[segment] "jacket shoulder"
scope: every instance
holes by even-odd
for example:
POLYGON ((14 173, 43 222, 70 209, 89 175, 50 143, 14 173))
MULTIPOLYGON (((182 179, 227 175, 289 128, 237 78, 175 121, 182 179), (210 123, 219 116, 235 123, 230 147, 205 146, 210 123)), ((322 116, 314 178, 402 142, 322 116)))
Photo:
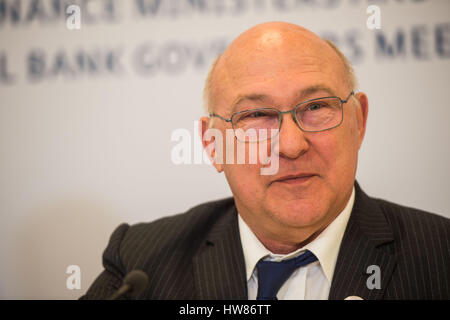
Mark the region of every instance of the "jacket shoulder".
POLYGON ((409 227, 409 231, 421 229, 424 236, 430 233, 440 233, 438 234, 449 236, 450 228, 450 219, 438 214, 429 212, 423 210, 402 205, 381 199, 373 199, 377 202, 390 224, 396 226, 404 225, 405 227, 409 227))
POLYGON ((422 210, 393 203, 385 200, 375 199, 383 212, 385 217, 389 224, 394 235, 396 246, 404 260, 412 259, 409 263, 417 263, 421 262, 428 264, 432 264, 441 267, 442 263, 446 264, 450 263, 450 219, 440 215, 422 210))
POLYGON ((183 213, 161 218, 151 222, 134 224, 129 227, 124 234, 120 245, 119 254, 123 264, 126 269, 131 270, 135 268, 141 268, 149 261, 162 261, 169 255, 177 254, 188 255, 193 255, 196 251, 198 247, 205 239, 207 235, 214 225, 226 215, 234 206, 234 202, 233 197, 201 204, 194 207, 183 213))
POLYGON ((397 263, 391 282, 390 289, 386 293, 386 298, 428 299, 448 299, 450 294, 449 288, 450 284, 450 276, 448 268, 450 261, 450 220, 442 216, 422 210, 396 204, 388 201, 376 199, 392 230, 394 237, 393 247, 397 263))
POLYGON ((192 258, 197 251, 200 245, 206 238, 211 227, 227 225, 234 219, 234 202, 232 198, 222 200, 205 203, 192 208, 184 213, 163 218, 147 223, 141 223, 133 225, 121 224, 112 234, 108 245, 103 254, 103 261, 104 269, 81 299, 105 299, 109 297, 120 287, 124 276, 134 269, 140 269, 147 273, 150 279, 146 289, 139 298, 158 299, 195 299, 195 289, 192 280, 192 258))

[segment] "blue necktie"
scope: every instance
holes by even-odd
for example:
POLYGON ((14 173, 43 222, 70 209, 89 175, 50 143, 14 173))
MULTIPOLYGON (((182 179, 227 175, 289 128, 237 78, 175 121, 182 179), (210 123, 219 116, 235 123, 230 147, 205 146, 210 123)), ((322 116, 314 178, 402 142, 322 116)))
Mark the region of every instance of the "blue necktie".
POLYGON ((256 267, 258 271, 258 287, 257 300, 277 300, 276 296, 279 290, 285 282, 295 270, 317 260, 317 257, 311 252, 308 249, 306 252, 295 258, 278 262, 260 260, 257 264, 256 267))

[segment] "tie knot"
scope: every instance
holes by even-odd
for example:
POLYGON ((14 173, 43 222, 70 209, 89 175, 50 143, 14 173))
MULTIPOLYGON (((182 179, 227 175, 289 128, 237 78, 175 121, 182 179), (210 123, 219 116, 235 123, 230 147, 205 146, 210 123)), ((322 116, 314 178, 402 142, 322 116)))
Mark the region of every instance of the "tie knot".
POLYGON ((295 258, 278 262, 260 260, 256 265, 258 272, 258 289, 257 300, 276 300, 276 295, 283 284, 295 270, 317 260, 317 257, 310 251, 308 250, 295 258))

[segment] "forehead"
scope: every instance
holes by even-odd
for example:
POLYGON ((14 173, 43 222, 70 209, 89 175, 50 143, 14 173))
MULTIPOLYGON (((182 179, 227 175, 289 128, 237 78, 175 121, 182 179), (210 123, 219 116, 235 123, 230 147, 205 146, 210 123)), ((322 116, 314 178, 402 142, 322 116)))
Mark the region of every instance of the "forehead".
MULTIPOLYGON (((289 103, 288 99, 296 99, 301 91, 311 87, 327 87, 337 94, 342 90, 342 78, 345 74, 345 69, 341 60, 330 46, 323 41, 307 39, 296 41, 290 37, 281 40, 271 35, 270 41, 275 42, 275 45, 267 45, 259 43, 245 42, 233 48, 223 56, 223 60, 219 63, 214 85, 216 89, 214 93, 217 107, 230 108, 236 100, 243 96, 254 95, 261 95, 282 103, 289 103)), ((270 40, 265 39, 266 43, 270 40)))
MULTIPOLYGON (((269 95, 263 94, 239 94, 238 95, 231 105, 231 113, 245 109, 253 104, 257 106, 262 106, 267 105, 271 107, 277 107, 277 103, 273 101, 275 100, 269 95)), ((292 94, 295 103, 299 103, 311 98, 312 97, 325 97, 338 96, 335 90, 330 87, 326 85, 322 85, 318 84, 303 88, 297 91, 293 91, 292 94)), ((289 109, 293 106, 288 103, 289 109)))

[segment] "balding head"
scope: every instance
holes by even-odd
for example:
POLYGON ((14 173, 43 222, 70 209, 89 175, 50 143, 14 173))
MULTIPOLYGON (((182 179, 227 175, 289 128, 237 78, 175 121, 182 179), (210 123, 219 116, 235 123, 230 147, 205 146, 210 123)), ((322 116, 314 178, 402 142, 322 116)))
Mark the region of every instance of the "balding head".
MULTIPOLYGON (((315 63, 318 67, 326 69, 332 73, 338 73, 348 89, 354 89, 356 85, 356 80, 350 63, 334 44, 330 41, 322 39, 309 30, 293 24, 282 22, 270 22, 258 25, 246 31, 236 38, 227 48, 224 53, 217 58, 211 68, 205 83, 204 94, 204 101, 206 112, 211 113, 221 95, 222 84, 232 81, 244 73, 250 77, 252 70, 263 68, 269 72, 269 65, 278 65, 274 72, 283 71, 280 69, 293 67, 292 62, 285 65, 280 65, 280 57, 291 58, 291 62, 297 60, 307 68, 315 63), (249 68, 251 63, 254 68, 249 68)), ((272 76, 268 72, 267 77, 272 76)))

